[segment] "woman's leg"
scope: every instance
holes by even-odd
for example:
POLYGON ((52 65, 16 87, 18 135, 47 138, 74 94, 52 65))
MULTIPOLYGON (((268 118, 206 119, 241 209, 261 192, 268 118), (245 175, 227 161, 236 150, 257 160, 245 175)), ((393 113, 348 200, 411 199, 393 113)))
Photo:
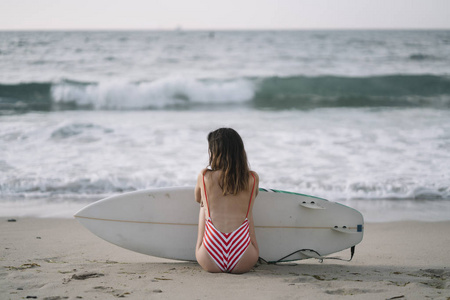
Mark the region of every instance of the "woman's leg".
POLYGON ((216 264, 212 259, 203 244, 203 238, 205 227, 205 208, 201 206, 199 216, 198 235, 196 247, 196 257, 197 261, 204 270, 210 272, 221 272, 220 268, 216 264))

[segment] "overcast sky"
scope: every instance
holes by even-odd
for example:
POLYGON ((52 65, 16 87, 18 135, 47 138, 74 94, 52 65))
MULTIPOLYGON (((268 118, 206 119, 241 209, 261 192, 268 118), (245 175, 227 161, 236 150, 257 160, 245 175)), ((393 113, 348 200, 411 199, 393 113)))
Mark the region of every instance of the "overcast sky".
POLYGON ((439 28, 450 29, 450 0, 220 0, 52 0, 0 0, 0 30, 31 29, 173 29, 178 27, 184 29, 368 29, 439 28))

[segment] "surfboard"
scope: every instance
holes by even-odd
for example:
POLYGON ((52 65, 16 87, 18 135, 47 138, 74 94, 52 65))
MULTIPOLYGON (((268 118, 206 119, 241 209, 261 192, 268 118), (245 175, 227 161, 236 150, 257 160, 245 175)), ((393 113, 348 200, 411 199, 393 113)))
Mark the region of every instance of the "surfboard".
MULTIPOLYGON (((153 256, 178 260, 195 260, 195 246, 197 238, 198 228, 199 205, 194 201, 194 187, 175 187, 144 190, 113 196, 93 203, 76 212, 75 217, 80 223, 97 236, 111 243, 133 251, 153 256)), ((260 188, 253 209, 256 236, 260 250, 260 257, 269 262, 300 260, 313 257, 318 258, 352 247, 360 243, 363 237, 364 222, 362 214, 356 210, 338 203, 303 194, 260 188)))

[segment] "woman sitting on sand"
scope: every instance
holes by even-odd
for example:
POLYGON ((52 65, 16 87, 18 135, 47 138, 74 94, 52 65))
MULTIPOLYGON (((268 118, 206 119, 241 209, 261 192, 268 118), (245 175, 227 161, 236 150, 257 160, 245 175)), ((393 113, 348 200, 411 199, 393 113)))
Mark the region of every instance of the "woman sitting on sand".
POLYGON ((257 173, 249 170, 247 158, 242 139, 235 130, 228 128, 220 128, 208 134, 209 158, 209 168, 202 170, 198 177, 195 193, 196 202, 201 203, 199 218, 198 237, 196 248, 196 259, 203 269, 209 272, 219 272, 242 273, 248 272, 257 262, 259 255, 259 251, 255 235, 252 208, 258 192, 259 180, 257 173))

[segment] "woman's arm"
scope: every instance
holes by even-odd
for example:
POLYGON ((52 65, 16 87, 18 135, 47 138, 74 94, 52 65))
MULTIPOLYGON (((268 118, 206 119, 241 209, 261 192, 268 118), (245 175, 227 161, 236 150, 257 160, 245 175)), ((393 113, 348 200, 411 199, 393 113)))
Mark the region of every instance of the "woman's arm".
POLYGON ((195 198, 196 202, 201 203, 201 188, 203 184, 203 175, 206 169, 203 169, 198 176, 196 185, 195 190, 195 198))
POLYGON ((256 238, 254 223, 252 209, 253 211, 253 206, 259 191, 259 177, 257 173, 253 171, 251 171, 255 177, 255 187, 254 196, 252 200, 252 201, 248 218, 249 222, 249 230, 251 242, 258 251, 259 252, 258 244, 256 238))
POLYGON ((255 185, 255 189, 254 194, 255 192, 255 198, 256 198, 259 192, 259 175, 254 171, 250 171, 255 177, 256 180, 255 185))

